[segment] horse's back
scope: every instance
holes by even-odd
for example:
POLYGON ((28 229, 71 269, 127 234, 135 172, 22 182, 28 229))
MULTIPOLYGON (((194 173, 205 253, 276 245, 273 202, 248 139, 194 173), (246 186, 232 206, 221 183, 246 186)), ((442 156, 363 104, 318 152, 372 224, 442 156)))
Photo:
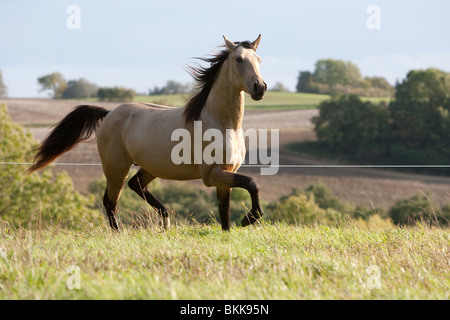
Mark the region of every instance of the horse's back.
POLYGON ((181 108, 178 108, 146 103, 126 103, 128 104, 123 104, 112 110, 105 118, 99 129, 99 135, 105 134, 106 135, 111 134, 113 130, 114 132, 121 131, 132 133, 137 131, 138 134, 145 134, 145 128, 149 128, 159 124, 166 126, 171 123, 182 124, 181 118, 182 114, 181 108), (165 123, 157 122, 159 121, 163 121, 165 123), (172 122, 166 122, 170 120, 172 122))
MULTIPOLYGON (((173 147, 180 142, 172 140, 172 134, 176 129, 184 128, 183 108, 167 107, 153 104, 131 103, 121 105, 112 111, 104 120, 97 133, 97 142, 99 151, 103 164, 110 162, 109 158, 120 158, 119 163, 126 163, 129 167, 133 162, 155 176, 167 179, 186 180, 199 178, 197 165, 175 165, 171 158, 173 147)), ((113 160, 111 165, 115 165, 113 160)))

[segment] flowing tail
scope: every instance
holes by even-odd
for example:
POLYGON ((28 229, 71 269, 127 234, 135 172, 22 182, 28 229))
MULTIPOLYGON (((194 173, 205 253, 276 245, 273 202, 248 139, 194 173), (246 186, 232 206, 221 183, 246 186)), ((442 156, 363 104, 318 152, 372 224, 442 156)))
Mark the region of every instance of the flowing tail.
POLYGON ((62 154, 72 149, 80 142, 88 140, 98 127, 100 122, 100 121, 111 111, 102 107, 87 105, 78 106, 62 120, 56 124, 54 129, 36 150, 37 152, 34 159, 34 163, 30 169, 26 172, 31 173, 45 167, 62 154))

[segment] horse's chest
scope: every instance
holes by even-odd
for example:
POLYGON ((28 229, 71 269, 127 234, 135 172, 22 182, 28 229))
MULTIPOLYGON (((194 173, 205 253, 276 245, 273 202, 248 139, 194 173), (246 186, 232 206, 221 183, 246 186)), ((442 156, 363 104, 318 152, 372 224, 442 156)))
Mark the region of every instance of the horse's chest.
POLYGON ((242 130, 227 130, 226 139, 225 138, 226 143, 225 147, 226 149, 226 163, 229 164, 236 165, 240 166, 244 161, 246 152, 245 142, 242 130))

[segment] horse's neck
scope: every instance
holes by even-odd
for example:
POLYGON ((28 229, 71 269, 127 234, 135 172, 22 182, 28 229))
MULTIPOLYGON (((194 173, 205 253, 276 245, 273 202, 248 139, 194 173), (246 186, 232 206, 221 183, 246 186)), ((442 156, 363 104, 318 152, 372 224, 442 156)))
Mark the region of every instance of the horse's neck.
POLYGON ((209 116, 213 118, 215 122, 228 129, 241 129, 244 113, 244 93, 233 88, 228 78, 219 76, 213 86, 210 93, 205 106, 208 112, 209 116))

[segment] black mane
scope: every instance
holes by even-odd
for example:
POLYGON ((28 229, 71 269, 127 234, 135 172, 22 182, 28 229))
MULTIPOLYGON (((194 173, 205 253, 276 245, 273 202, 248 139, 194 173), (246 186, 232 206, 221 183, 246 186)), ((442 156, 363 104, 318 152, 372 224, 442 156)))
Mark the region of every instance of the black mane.
MULTIPOLYGON (((217 76, 224 62, 229 57, 230 51, 226 48, 210 58, 197 58, 197 59, 210 63, 210 67, 189 67, 188 70, 191 75, 197 83, 197 87, 200 91, 190 98, 187 103, 184 111, 185 123, 187 124, 193 121, 198 120, 217 76)), ((247 41, 235 43, 236 47, 241 46, 248 49, 256 50, 252 43, 247 41)))

